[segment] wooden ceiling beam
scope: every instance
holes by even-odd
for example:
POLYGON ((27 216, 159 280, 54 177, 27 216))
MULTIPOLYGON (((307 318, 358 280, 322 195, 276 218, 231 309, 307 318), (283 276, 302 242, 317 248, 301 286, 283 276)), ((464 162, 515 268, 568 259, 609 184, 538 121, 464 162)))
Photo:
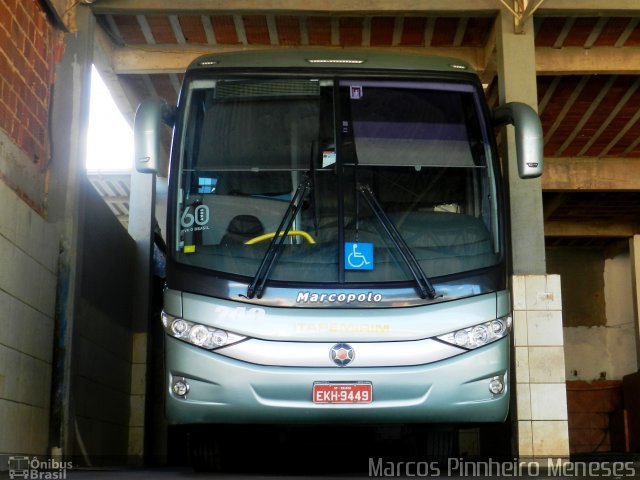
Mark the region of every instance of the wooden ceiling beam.
MULTIPOLYGON (((203 46, 157 46, 140 45, 142 46, 112 47, 112 59, 114 71, 119 74, 147 74, 182 73, 192 61, 200 55, 255 50, 281 50, 289 48, 305 49, 311 52, 329 49, 343 50, 340 46, 316 47, 289 47, 258 45, 232 45, 226 46, 218 45, 209 47, 203 46)), ((397 47, 376 47, 376 50, 387 50, 398 53, 405 52, 429 55, 453 57, 463 60, 479 70, 481 66, 483 53, 482 49, 469 47, 433 48, 396 46, 397 47)), ((357 46, 349 49, 358 50, 357 46)))
MULTIPOLYGON (((640 47, 596 47, 589 49, 578 47, 567 47, 560 49, 545 47, 536 47, 536 69, 538 75, 613 74, 640 74, 640 47)), ((242 45, 213 45, 209 47, 194 45, 140 45, 121 47, 113 47, 114 69, 117 73, 172 73, 183 72, 192 60, 202 54, 250 50, 261 50, 277 48, 293 48, 289 47, 258 45, 254 46, 242 45)), ((481 74, 490 64, 491 48, 455 47, 414 47, 394 46, 392 47, 376 47, 377 50, 387 48, 395 52, 407 52, 454 57, 467 61, 481 74)), ((326 48, 342 48, 336 46, 326 48)))
POLYGON ((298 14, 320 13, 343 14, 370 14, 374 13, 387 14, 394 12, 401 13, 438 13, 461 16, 476 16, 480 14, 496 14, 499 10, 499 3, 495 0, 431 0, 427 2, 411 2, 409 6, 405 0, 267 0, 135 0, 97 0, 90 6, 95 14, 178 14, 193 15, 230 12, 294 12, 298 14))
POLYGON ((546 0, 536 12, 537 16, 562 16, 566 15, 575 16, 603 16, 608 15, 621 16, 637 14, 638 6, 637 0, 546 0))
POLYGON ((612 74, 631 74, 636 75, 640 73, 640 48, 635 46, 625 47, 609 47, 604 46, 587 49, 580 47, 565 47, 561 48, 543 47, 536 47, 536 69, 538 75, 612 74))
POLYGON ((546 221, 544 225, 544 231, 545 237, 617 237, 626 238, 640 233, 640 226, 637 222, 621 220, 603 220, 581 219, 579 220, 558 220, 546 221))
MULTIPOLYGON (((169 13, 204 14, 212 12, 236 11, 284 11, 348 13, 371 12, 419 12, 455 13, 467 16, 475 16, 479 13, 496 13, 500 8, 500 2, 496 0, 431 0, 427 2, 410 2, 409 6, 405 0, 351 0, 347 2, 339 0, 166 0, 95 0, 91 7, 95 13, 143 13, 165 14, 169 13)), ((637 0, 549 0, 545 0, 536 11, 536 15, 547 16, 570 15, 580 16, 627 15, 637 14, 637 0)), ((47 0, 60 2, 64 0, 47 0)))
POLYGON ((557 158, 551 157, 544 160, 544 173, 542 177, 542 191, 556 191, 560 192, 567 191, 640 191, 640 158, 557 158))

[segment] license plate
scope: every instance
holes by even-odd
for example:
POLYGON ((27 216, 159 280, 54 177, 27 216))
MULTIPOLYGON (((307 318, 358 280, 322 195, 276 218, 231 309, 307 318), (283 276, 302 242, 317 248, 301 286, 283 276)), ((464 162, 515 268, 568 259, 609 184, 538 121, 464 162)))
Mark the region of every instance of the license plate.
POLYGON ((313 386, 313 402, 319 404, 343 404, 366 403, 371 403, 373 399, 372 396, 372 383, 315 383, 313 386))

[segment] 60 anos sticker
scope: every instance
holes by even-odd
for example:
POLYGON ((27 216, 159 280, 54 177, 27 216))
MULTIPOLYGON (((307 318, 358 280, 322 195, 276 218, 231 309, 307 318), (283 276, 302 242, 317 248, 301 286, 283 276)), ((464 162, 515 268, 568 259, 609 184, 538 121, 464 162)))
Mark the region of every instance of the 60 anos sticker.
POLYGON ((210 208, 206 205, 199 205, 192 209, 192 206, 187 206, 182 215, 180 221, 181 227, 185 229, 191 229, 191 228, 200 230, 205 228, 197 228, 200 227, 206 227, 210 219, 210 208))

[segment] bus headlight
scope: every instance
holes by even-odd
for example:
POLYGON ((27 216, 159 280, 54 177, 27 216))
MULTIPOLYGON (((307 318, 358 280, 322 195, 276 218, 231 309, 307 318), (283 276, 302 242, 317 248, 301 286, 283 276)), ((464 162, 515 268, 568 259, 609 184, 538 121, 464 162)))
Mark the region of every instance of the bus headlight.
POLYGON ((487 322, 445 334, 437 337, 441 341, 466 349, 474 349, 486 345, 502 338, 508 335, 511 329, 512 320, 510 315, 487 322))
POLYGON ((162 321, 165 332, 173 337, 203 348, 211 350, 233 344, 243 340, 247 337, 230 332, 212 327, 188 321, 181 318, 172 316, 162 311, 162 321))

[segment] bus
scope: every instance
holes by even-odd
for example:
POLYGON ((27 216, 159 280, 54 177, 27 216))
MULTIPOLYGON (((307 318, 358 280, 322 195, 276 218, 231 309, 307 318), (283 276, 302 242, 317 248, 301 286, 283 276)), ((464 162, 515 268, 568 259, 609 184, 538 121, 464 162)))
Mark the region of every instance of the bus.
POLYGON ((513 124, 520 178, 534 178, 542 173, 542 133, 539 118, 530 106, 513 102, 489 111, 480 79, 469 65, 456 59, 363 50, 285 50, 216 54, 198 58, 187 68, 176 108, 156 99, 141 103, 134 125, 136 166, 140 172, 158 172, 160 133, 163 121, 173 128, 169 173, 167 237, 167 275, 162 320, 165 335, 166 415, 169 425, 274 424, 397 424, 504 422, 509 410, 511 306, 508 278, 507 210, 494 129, 513 124))

